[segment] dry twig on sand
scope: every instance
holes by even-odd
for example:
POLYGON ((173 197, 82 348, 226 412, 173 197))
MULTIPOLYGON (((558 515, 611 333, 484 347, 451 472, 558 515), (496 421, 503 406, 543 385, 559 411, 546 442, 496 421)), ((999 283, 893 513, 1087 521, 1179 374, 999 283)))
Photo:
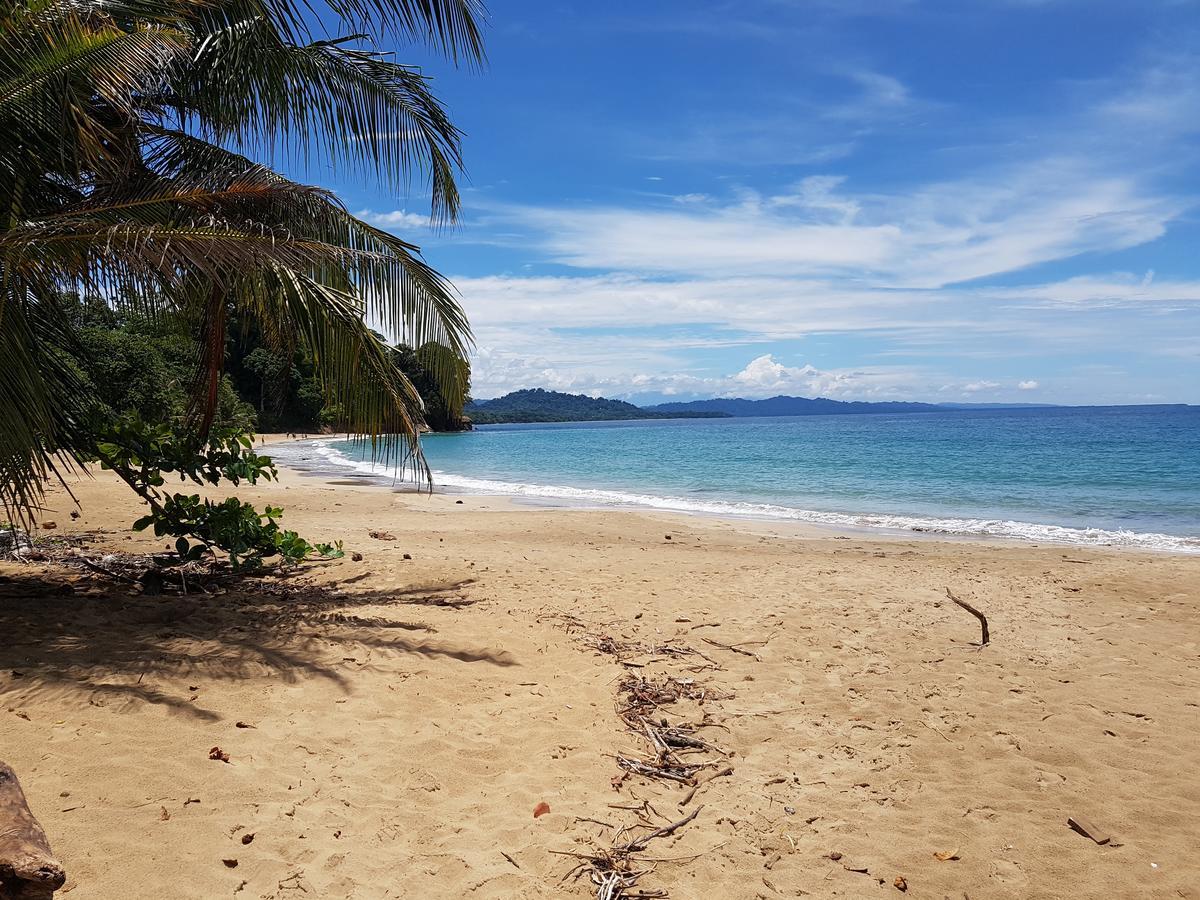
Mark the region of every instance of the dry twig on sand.
POLYGON ((970 613, 978 619, 981 625, 982 635, 981 642, 981 646, 986 646, 990 640, 988 620, 983 613, 971 605, 957 597, 946 587, 945 592, 948 598, 957 605, 970 613))

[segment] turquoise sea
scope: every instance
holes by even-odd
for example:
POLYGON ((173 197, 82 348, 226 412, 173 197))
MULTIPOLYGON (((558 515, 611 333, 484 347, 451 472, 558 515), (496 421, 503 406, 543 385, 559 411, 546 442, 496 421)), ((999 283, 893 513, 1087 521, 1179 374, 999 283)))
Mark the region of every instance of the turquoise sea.
MULTIPOLYGON (((423 443, 437 486, 454 490, 497 493, 579 505, 611 505, 790 520, 842 527, 1001 537, 1079 545, 1113 545, 1200 553, 1200 407, 1109 407, 962 411, 912 414, 854 415, 487 426, 470 433, 428 436, 423 443)), ((280 463, 393 479, 390 467, 371 463, 361 445, 346 440, 324 439, 274 449, 280 463)))

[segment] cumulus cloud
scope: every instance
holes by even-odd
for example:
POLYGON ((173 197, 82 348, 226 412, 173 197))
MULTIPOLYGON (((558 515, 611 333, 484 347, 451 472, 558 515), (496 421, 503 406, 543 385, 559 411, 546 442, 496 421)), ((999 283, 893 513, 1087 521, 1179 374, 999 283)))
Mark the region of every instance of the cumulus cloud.
POLYGON ((381 228, 392 229, 403 229, 408 230, 428 227, 430 223, 429 216, 409 212, 405 210, 381 211, 374 211, 367 208, 354 213, 355 216, 381 228))
POLYGON ((1019 390, 1026 391, 1030 391, 1038 389, 1039 385, 1039 382, 1035 380, 1024 380, 1019 382, 1017 386, 1019 390))
POLYGON ((789 366, 777 360, 773 354, 762 354, 749 360, 740 370, 728 374, 708 375, 679 372, 625 372, 607 373, 597 370, 600 360, 594 359, 581 366, 564 365, 546 357, 526 356, 487 346, 475 356, 472 375, 475 397, 488 398, 522 388, 537 387, 560 391, 641 401, 661 398, 736 397, 755 399, 784 395, 851 400, 896 400, 929 399, 948 393, 970 395, 1001 389, 1000 382, 981 381, 940 384, 938 375, 922 369, 904 366, 879 366, 868 368, 824 369, 808 364, 789 366))

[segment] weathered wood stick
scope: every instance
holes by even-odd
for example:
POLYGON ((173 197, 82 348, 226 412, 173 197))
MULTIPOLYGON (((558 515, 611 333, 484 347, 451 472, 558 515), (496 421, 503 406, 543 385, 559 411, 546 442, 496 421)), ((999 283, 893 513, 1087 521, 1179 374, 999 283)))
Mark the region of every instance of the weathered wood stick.
POLYGON ((989 643, 990 639, 988 622, 986 616, 980 611, 966 602, 955 596, 948 587, 945 590, 947 596, 950 600, 976 617, 981 624, 982 634, 981 646, 989 643))
POLYGON ((734 771, 733 767, 727 767, 714 773, 691 788, 687 794, 677 804, 681 809, 689 804, 699 789, 709 782, 717 778, 732 775, 734 771))
POLYGON ((761 661, 761 658, 755 653, 740 648, 739 646, 727 644, 706 638, 702 638, 703 641, 711 645, 742 655, 755 659, 757 661, 761 661))
POLYGON ((13 769, 5 763, 0 762, 0 900, 51 900, 54 892, 64 884, 66 876, 62 866, 52 854, 46 834, 31 812, 13 769))
POLYGON ((653 831, 617 849, 623 852, 638 852, 644 850, 647 844, 654 839, 671 835, 680 828, 695 819, 704 806, 699 806, 682 819, 653 831))

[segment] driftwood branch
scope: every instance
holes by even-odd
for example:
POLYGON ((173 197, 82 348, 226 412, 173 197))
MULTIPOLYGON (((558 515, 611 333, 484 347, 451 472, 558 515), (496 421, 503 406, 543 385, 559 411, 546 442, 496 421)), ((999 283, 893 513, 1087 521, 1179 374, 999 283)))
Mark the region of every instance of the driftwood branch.
POLYGON ((945 592, 948 598, 957 605, 970 613, 978 619, 981 625, 982 636, 981 643, 981 647, 986 645, 990 642, 989 627, 986 616, 980 611, 971 605, 957 597, 946 587, 945 592))
POLYGON ((62 866, 52 854, 46 834, 29 809, 26 799, 14 772, 6 763, 0 762, 0 900, 50 900, 54 892, 64 884, 66 876, 62 866))
POLYGON ((618 848, 624 852, 639 852, 645 849, 647 844, 654 839, 668 836, 696 818, 704 806, 699 806, 686 817, 668 825, 657 829, 618 848))

